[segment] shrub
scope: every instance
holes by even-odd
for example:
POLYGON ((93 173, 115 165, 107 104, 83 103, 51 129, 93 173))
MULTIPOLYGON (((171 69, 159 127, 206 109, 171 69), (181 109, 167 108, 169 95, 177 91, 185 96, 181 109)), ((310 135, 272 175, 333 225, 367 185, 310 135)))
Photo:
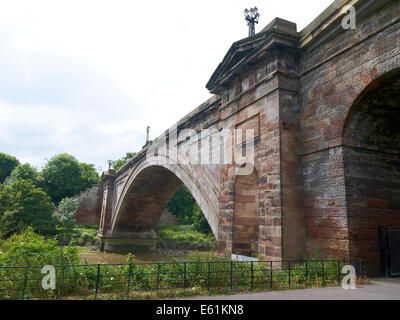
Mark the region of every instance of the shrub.
POLYGON ((78 251, 74 244, 72 243, 66 247, 60 247, 57 240, 52 238, 48 239, 35 233, 33 227, 28 227, 25 231, 20 234, 14 234, 6 240, 2 242, 1 247, 3 254, 0 255, 0 265, 5 266, 37 266, 52 265, 75 264, 79 263, 78 251))

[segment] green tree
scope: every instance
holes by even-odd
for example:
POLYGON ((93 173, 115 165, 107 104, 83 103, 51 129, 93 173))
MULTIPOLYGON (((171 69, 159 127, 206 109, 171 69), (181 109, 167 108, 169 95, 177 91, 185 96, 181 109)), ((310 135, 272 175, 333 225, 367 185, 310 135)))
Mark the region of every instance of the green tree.
POLYGON ((31 226, 38 232, 45 234, 50 234, 55 232, 55 222, 52 216, 54 207, 49 196, 41 189, 33 184, 32 180, 24 180, 20 179, 11 185, 0 185, 0 229, 2 236, 9 236, 14 233, 23 231, 26 227, 31 226))
POLYGON ((10 155, 3 153, 0 152, 0 183, 3 183, 5 180, 19 163, 18 159, 10 155))
POLYGON ((85 190, 91 187, 95 184, 99 183, 100 179, 100 177, 93 164, 79 163, 79 166, 81 170, 81 191, 85 190))
POLYGON ((187 187, 183 185, 170 200, 167 206, 171 213, 172 213, 178 218, 181 223, 186 224, 192 224, 193 220, 193 213, 194 205, 196 202, 187 187))
POLYGON ((212 233, 212 230, 207 220, 204 215, 196 201, 196 203, 194 204, 192 220, 193 222, 193 226, 196 231, 203 233, 208 234, 212 233))
POLYGON ((35 185, 40 186, 40 175, 36 168, 32 167, 30 164, 26 163, 27 164, 18 164, 11 173, 5 180, 5 184, 10 185, 21 179, 27 180, 31 180, 35 185))
POLYGON ((186 186, 183 185, 171 199, 167 206, 171 213, 173 213, 179 220, 181 224, 192 225, 196 231, 208 234, 212 232, 207 220, 204 215, 196 201, 186 186))
POLYGON ((127 152, 125 156, 123 158, 113 161, 112 162, 112 168, 117 171, 128 162, 128 160, 136 156, 136 152, 127 152))
POLYGON ((71 155, 64 153, 65 154, 60 154, 53 157, 46 163, 42 171, 44 189, 51 198, 57 205, 63 198, 75 196, 82 190, 82 170, 77 159, 71 155))
POLYGON ((78 206, 77 202, 75 199, 71 198, 66 198, 62 199, 53 215, 56 220, 58 225, 68 232, 73 230, 72 229, 76 226, 75 214, 77 210, 78 206))

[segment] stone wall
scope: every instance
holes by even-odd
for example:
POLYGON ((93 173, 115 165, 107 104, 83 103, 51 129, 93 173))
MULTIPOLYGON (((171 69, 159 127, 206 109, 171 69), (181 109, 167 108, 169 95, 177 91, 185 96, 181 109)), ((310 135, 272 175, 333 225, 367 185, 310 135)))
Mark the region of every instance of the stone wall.
POLYGON ((95 186, 81 193, 76 199, 78 203, 78 208, 75 217, 77 224, 84 224, 99 225, 101 209, 102 204, 103 190, 101 184, 95 186))
MULTIPOLYGON (((304 178, 306 232, 307 236, 307 247, 309 254, 316 248, 326 255, 345 256, 352 254, 359 255, 359 250, 352 240, 355 231, 360 235, 366 231, 361 227, 354 229, 355 221, 350 218, 354 213, 350 190, 360 185, 360 180, 356 179, 349 168, 365 168, 365 163, 378 163, 379 159, 373 160, 370 154, 363 153, 368 160, 360 160, 362 155, 348 149, 343 138, 344 129, 348 116, 360 94, 373 82, 388 72, 400 67, 400 30, 399 26, 400 8, 399 1, 381 1, 386 4, 367 14, 357 16, 357 29, 344 31, 332 35, 328 41, 318 40, 304 45, 302 49, 300 76, 300 97, 301 105, 300 112, 302 169, 304 178), (344 158, 349 165, 346 169, 344 158)), ((369 234, 377 235, 378 218, 370 227, 369 234)), ((377 184, 367 183, 370 191, 374 190, 377 184)), ((371 247, 366 242, 363 250, 368 251, 371 247)), ((376 242, 372 250, 376 260, 376 242)), ((385 160, 378 170, 385 170, 385 160)), ((377 0, 373 5, 380 5, 377 0)))
POLYGON ((161 211, 161 215, 158 224, 160 226, 165 225, 172 226, 180 224, 177 218, 177 217, 170 212, 167 207, 161 211))

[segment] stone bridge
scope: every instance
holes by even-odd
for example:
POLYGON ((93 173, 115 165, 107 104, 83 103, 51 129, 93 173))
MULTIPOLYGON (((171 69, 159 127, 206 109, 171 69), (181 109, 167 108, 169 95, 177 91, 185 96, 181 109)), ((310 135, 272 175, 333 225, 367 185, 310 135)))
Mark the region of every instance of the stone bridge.
POLYGON ((297 259, 318 250, 324 256, 365 258, 370 266, 379 266, 378 225, 400 229, 400 0, 337 0, 302 31, 297 31, 296 24, 277 18, 256 35, 234 42, 206 86, 213 96, 146 147, 133 159, 117 172, 105 172, 102 177, 103 203, 95 210, 100 220, 100 233, 105 243, 127 244, 138 239, 157 239, 157 223, 161 210, 182 184, 186 185, 200 206, 217 239, 219 253, 257 254, 265 259, 297 259), (233 134, 233 151, 254 145, 249 154, 254 157, 254 170, 246 175, 240 174, 237 163, 185 164, 166 161, 161 150, 200 148, 210 137, 202 132, 206 129, 217 134, 228 130, 253 129, 254 136, 242 139, 233 134), (357 29, 343 29, 342 21, 348 13, 346 5, 352 5, 356 9, 357 29), (176 146, 171 142, 175 133, 178 137, 176 146))

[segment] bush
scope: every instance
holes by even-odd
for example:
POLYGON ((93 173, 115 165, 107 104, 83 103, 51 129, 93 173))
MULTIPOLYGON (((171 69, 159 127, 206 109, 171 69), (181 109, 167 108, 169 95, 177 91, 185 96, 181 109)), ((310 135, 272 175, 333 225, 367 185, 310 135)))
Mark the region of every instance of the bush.
POLYGON ((20 234, 14 234, 6 240, 2 242, 1 247, 3 254, 0 255, 0 265, 5 266, 38 266, 51 265, 76 264, 79 262, 78 251, 73 243, 66 247, 59 247, 57 239, 47 239, 35 233, 32 227, 28 227, 25 231, 20 234))
POLYGON ((16 232, 21 232, 29 226, 33 227, 35 231, 45 234, 54 234, 55 230, 55 221, 52 215, 53 214, 54 206, 49 197, 43 190, 34 185, 31 180, 17 180, 15 183, 9 186, 0 185, 0 231, 2 235, 6 237, 16 232))

